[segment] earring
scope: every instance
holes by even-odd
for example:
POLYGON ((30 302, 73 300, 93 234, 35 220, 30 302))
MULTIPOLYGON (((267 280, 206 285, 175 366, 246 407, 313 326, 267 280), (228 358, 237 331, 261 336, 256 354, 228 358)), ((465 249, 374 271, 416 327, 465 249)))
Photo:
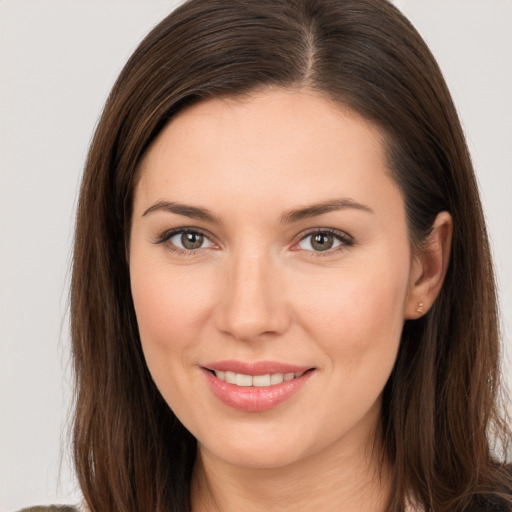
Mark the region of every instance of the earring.
POLYGON ((423 306, 424 306, 422 302, 419 302, 418 307, 416 311, 419 315, 423 314, 423 306))

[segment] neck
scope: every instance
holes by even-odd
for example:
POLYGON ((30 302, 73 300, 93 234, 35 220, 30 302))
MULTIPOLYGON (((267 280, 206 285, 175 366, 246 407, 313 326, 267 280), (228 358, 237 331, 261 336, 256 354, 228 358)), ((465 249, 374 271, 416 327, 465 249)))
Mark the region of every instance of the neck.
POLYGON ((365 442, 345 449, 341 446, 332 446, 322 452, 303 460, 279 468, 257 468, 236 466, 217 457, 203 447, 199 446, 192 484, 192 512, 231 512, 243 510, 247 512, 334 510, 341 512, 386 512, 391 490, 391 470, 388 461, 383 462, 381 443, 371 447, 365 442))

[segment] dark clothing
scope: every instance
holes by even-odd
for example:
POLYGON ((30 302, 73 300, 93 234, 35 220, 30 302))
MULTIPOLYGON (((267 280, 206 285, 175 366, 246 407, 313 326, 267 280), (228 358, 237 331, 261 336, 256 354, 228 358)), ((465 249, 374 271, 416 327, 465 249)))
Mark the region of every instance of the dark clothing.
POLYGON ((78 512, 78 509, 72 506, 60 505, 54 505, 50 506, 37 506, 33 507, 25 508, 17 512, 78 512))

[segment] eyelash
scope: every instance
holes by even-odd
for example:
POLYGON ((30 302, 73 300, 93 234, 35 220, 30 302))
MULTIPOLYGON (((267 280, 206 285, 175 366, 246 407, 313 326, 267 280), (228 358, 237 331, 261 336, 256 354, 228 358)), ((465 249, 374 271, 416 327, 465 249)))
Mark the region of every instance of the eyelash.
POLYGON ((210 241, 212 237, 207 233, 197 228, 177 228, 162 233, 155 242, 155 244, 166 244, 166 249, 171 252, 180 256, 193 256, 197 255, 197 252, 205 248, 191 249, 183 249, 174 245, 170 243, 170 239, 179 234, 183 235, 188 233, 202 235, 206 239, 210 241))
MULTIPOLYGON (((317 235, 331 235, 340 242, 339 246, 323 251, 305 250, 309 257, 325 257, 342 251, 354 245, 354 241, 352 237, 346 233, 332 228, 316 228, 304 233, 292 247, 295 247, 310 236, 317 235)), ((211 240, 211 235, 197 228, 177 228, 162 233, 154 243, 157 244, 166 244, 166 248, 171 252, 180 256, 193 256, 203 249, 203 247, 196 249, 183 249, 168 242, 176 235, 189 233, 201 235, 215 245, 211 240)), ((291 249, 294 250, 301 250, 299 249, 291 249)))
POLYGON ((316 228, 305 232, 307 233, 302 234, 298 241, 293 244, 293 248, 312 235, 331 235, 340 242, 339 246, 322 251, 306 250, 308 257, 324 257, 331 256, 334 254, 340 253, 348 248, 354 246, 354 240, 348 233, 331 228, 316 228))

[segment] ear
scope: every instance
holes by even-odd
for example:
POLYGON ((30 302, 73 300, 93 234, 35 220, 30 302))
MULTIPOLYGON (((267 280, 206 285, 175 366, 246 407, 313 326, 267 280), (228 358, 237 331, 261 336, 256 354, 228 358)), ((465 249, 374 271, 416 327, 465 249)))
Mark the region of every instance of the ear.
POLYGON ((452 216, 444 210, 438 214, 433 224, 431 233, 423 245, 413 255, 409 285, 409 289, 405 307, 405 319, 416 319, 424 315, 430 308, 441 290, 449 263, 453 226, 452 216))

